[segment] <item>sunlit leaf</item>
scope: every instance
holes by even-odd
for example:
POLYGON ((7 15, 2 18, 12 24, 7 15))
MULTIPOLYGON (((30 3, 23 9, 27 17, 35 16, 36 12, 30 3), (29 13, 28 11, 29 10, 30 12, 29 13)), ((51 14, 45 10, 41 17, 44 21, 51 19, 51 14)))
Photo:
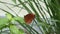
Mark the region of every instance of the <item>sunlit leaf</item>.
POLYGON ((9 20, 13 19, 12 18, 12 15, 8 13, 6 15, 9 20))
POLYGON ((6 18, 0 18, 0 28, 1 28, 6 25, 8 25, 8 19, 6 18))
POLYGON ((10 25, 10 30, 11 34, 24 34, 24 31, 20 30, 19 32, 19 29, 14 25, 10 25))

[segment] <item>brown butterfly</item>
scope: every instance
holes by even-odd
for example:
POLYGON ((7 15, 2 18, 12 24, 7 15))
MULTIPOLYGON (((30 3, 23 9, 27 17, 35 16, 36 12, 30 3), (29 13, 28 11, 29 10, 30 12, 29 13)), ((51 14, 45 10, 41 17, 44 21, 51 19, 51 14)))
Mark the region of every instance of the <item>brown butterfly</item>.
POLYGON ((32 13, 28 14, 24 16, 24 21, 25 19, 26 24, 30 24, 35 17, 36 16, 32 13))

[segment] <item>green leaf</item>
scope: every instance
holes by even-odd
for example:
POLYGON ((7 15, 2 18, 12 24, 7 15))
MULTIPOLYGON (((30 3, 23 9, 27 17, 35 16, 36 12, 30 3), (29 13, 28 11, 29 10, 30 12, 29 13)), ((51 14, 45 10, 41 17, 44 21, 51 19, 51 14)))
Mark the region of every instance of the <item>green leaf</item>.
POLYGON ((18 30, 23 34, 24 34, 24 31, 21 29, 18 30))
POLYGON ((12 18, 12 15, 8 13, 6 15, 9 20, 13 19, 12 18))
POLYGON ((15 4, 16 4, 16 0, 12 0, 15 4))
POLYGON ((6 18, 0 18, 0 28, 1 28, 8 24, 8 19, 6 18))
POLYGON ((14 19, 20 21, 21 23, 25 23, 24 19, 21 17, 14 17, 14 19))
POLYGON ((18 28, 14 25, 10 25, 10 30, 11 34, 24 34, 24 31, 20 30, 19 32, 18 28))

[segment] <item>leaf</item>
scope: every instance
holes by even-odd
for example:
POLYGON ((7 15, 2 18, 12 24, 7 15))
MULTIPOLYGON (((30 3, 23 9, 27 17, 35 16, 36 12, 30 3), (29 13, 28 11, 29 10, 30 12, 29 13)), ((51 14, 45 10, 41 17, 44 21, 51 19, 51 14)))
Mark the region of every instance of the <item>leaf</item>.
POLYGON ((16 4, 16 0, 12 0, 15 4, 16 4))
POLYGON ((21 17, 14 17, 14 19, 20 21, 21 23, 25 23, 24 19, 21 17))
POLYGON ((20 3, 21 3, 23 7, 27 10, 28 13, 32 13, 30 9, 20 0, 18 0, 19 2, 20 3))
POLYGON ((9 20, 6 18, 0 18, 0 28, 5 27, 3 26, 7 25, 9 20))
POLYGON ((10 30, 11 34, 24 34, 24 31, 20 30, 19 32, 18 28, 14 25, 10 25, 10 30))
POLYGON ((9 20, 13 19, 12 18, 12 15, 8 13, 6 15, 9 20))

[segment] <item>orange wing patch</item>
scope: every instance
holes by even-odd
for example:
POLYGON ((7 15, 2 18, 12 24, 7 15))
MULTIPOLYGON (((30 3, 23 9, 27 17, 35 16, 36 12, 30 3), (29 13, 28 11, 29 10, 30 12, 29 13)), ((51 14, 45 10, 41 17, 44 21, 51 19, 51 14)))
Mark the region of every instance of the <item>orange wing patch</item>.
POLYGON ((31 13, 29 14, 28 14, 24 16, 24 21, 25 19, 26 24, 30 24, 35 17, 35 15, 31 13))

